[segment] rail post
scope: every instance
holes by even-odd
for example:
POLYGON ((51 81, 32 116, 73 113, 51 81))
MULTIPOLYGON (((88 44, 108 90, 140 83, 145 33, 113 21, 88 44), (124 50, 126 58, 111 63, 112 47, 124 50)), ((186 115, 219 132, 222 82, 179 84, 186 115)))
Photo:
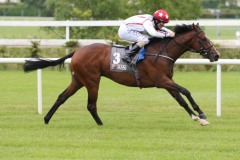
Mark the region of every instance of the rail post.
POLYGON ((217 85, 216 87, 217 91, 217 103, 216 107, 218 108, 216 108, 217 112, 217 116, 220 117, 221 115, 221 64, 217 64, 217 83, 216 81, 217 85))
POLYGON ((37 87, 38 97, 38 114, 42 114, 42 71, 43 70, 39 69, 37 71, 37 83, 38 89, 37 87))

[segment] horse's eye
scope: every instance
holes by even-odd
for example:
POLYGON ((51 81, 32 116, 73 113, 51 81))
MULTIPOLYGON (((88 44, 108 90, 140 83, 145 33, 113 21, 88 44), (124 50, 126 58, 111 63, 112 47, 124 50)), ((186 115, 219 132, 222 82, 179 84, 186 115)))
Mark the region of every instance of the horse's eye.
POLYGON ((203 41, 207 41, 207 38, 206 37, 201 40, 203 41))

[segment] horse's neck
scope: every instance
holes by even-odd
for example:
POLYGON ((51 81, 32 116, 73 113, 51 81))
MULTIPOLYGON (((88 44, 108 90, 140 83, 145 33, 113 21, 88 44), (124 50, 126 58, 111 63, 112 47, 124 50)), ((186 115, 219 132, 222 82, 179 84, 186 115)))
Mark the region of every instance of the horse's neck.
POLYGON ((176 59, 177 59, 183 55, 187 50, 189 50, 191 44, 194 38, 195 33, 191 31, 192 32, 183 33, 185 34, 178 35, 173 39, 172 40, 170 46, 171 46, 170 49, 172 48, 173 51, 173 48, 171 47, 174 47, 176 51, 175 50, 174 57, 176 59))
POLYGON ((193 39, 195 34, 195 32, 193 31, 189 31, 191 32, 187 32, 176 36, 175 39, 176 41, 183 45, 188 46, 193 39))
POLYGON ((191 45, 191 42, 194 38, 195 32, 193 31, 189 31, 191 32, 186 32, 182 34, 177 35, 175 38, 166 38, 162 40, 160 39, 154 39, 146 46, 148 51, 151 53, 159 54, 170 57, 175 60, 176 60, 180 57, 190 48, 189 45, 191 45))

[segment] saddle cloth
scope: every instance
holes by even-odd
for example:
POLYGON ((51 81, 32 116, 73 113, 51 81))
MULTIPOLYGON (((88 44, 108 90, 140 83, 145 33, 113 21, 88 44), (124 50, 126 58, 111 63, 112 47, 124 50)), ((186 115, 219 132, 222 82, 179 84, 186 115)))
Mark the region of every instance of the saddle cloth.
POLYGON ((127 47, 123 46, 113 46, 111 52, 110 65, 110 69, 111 71, 122 72, 132 72, 132 65, 136 65, 136 63, 144 59, 145 57, 145 52, 144 47, 140 50, 138 54, 135 55, 132 60, 132 63, 127 63, 121 59, 126 54, 125 49, 127 47))

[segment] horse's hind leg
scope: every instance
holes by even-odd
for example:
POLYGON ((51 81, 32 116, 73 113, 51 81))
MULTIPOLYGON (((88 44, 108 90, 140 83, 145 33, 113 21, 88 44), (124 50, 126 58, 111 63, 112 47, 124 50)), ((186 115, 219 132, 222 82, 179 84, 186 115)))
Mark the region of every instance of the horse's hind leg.
POLYGON ((91 114, 94 119, 98 125, 103 125, 102 121, 101 120, 98 115, 97 110, 97 104, 96 106, 98 95, 98 90, 99 86, 98 85, 94 85, 96 86, 89 88, 91 87, 87 87, 88 93, 88 101, 87 106, 88 110, 91 114))
POLYGON ((58 97, 55 103, 44 118, 45 124, 48 124, 51 118, 56 111, 59 107, 62 104, 70 97, 74 94, 75 94, 77 90, 79 90, 82 86, 83 88, 83 85, 73 77, 72 80, 71 84, 68 87, 68 88, 63 91, 58 97))
POLYGON ((93 77, 92 75, 86 76, 79 76, 80 78, 87 90, 88 94, 87 108, 98 125, 103 125, 102 121, 101 120, 98 115, 97 110, 97 104, 98 94, 100 79, 100 75, 95 74, 93 77))

